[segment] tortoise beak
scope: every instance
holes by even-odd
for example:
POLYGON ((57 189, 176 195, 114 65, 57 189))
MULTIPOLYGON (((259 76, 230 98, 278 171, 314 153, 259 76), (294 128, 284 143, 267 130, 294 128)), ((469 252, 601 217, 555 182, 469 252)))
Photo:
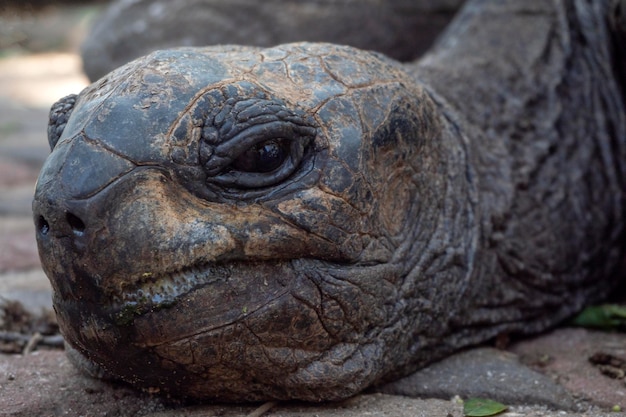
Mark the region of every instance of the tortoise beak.
POLYGON ((39 237, 50 235, 58 237, 67 236, 79 237, 83 235, 88 223, 88 206, 78 209, 77 202, 86 200, 100 191, 114 181, 132 170, 136 166, 128 160, 90 142, 80 135, 73 140, 61 142, 47 160, 38 179, 33 202, 33 213, 39 237))

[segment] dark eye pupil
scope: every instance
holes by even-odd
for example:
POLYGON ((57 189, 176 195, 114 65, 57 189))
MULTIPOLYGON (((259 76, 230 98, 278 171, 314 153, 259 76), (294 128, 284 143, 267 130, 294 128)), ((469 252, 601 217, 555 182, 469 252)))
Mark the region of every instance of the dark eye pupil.
POLYGON ((253 146, 241 154, 233 162, 232 167, 239 171, 248 172, 256 172, 261 173, 270 172, 280 167, 287 157, 286 147, 283 140, 279 139, 272 139, 253 146))

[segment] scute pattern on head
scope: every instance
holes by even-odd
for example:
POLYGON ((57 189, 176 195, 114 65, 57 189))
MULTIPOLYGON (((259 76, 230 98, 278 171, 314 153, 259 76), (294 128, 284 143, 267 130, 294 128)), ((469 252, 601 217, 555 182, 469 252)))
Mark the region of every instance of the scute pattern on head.
MULTIPOLYGON (((197 397, 248 400, 269 398, 337 399, 359 390, 387 374, 399 345, 407 349, 423 331, 407 332, 401 314, 422 315, 431 323, 437 310, 420 295, 409 302, 400 282, 417 264, 390 262, 416 244, 423 245, 437 235, 436 224, 415 222, 418 209, 435 215, 447 193, 465 185, 447 184, 446 169, 435 156, 460 139, 443 136, 429 96, 384 57, 334 45, 297 44, 268 50, 240 49, 225 52, 216 48, 159 52, 127 65, 80 95, 61 141, 68 154, 62 159, 50 158, 41 178, 69 171, 77 180, 102 178, 98 160, 122 162, 107 163, 106 180, 87 187, 40 186, 35 210, 52 221, 51 234, 39 240, 44 259, 56 252, 62 268, 46 263, 46 269, 54 283, 59 321, 67 340, 75 349, 114 375, 132 383, 197 397), (243 155, 254 159, 254 150, 266 143, 281 147, 285 154, 270 171, 246 172, 250 164, 236 162, 243 155), (67 245, 55 238, 65 232, 52 213, 65 212, 84 220, 86 230, 67 245), (94 165, 71 165, 71 153, 82 148, 81 160, 94 159, 94 165), (426 240, 416 243, 408 237, 422 233, 426 240), (176 80, 163 89, 157 88, 166 78, 176 80), (397 308, 397 299, 407 300, 406 308, 397 308), (120 364, 119 355, 133 359, 120 364)), ((443 246, 448 238, 441 234, 436 241, 443 246)))

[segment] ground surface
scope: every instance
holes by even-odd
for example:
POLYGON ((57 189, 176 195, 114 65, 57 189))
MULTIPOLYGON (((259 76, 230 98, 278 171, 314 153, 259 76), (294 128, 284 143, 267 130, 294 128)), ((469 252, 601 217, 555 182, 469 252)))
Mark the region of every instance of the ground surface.
POLYGON ((398 416, 462 416, 462 406, 451 398, 437 399, 443 386, 452 387, 463 398, 480 394, 486 389, 500 389, 512 403, 527 404, 512 406, 504 416, 585 416, 624 415, 610 410, 616 405, 626 408, 626 386, 624 380, 626 365, 626 335, 565 328, 511 345, 508 353, 486 350, 474 351, 425 371, 412 382, 421 389, 427 399, 415 399, 397 395, 367 394, 339 403, 319 405, 277 404, 186 406, 167 403, 163 400, 138 393, 126 387, 115 386, 82 376, 68 362, 61 349, 46 346, 58 345, 59 340, 45 334, 54 332, 54 323, 50 321, 50 287, 38 261, 30 209, 33 187, 40 167, 48 153, 46 137, 47 111, 52 102, 64 95, 79 91, 86 82, 80 71, 80 61, 73 51, 80 36, 84 13, 62 11, 29 20, 19 19, 0 20, 0 46, 4 55, 0 59, 0 298, 21 302, 27 311, 15 307, 0 315, 0 335, 8 336, 6 330, 21 333, 25 340, 0 341, 0 369, 0 416, 213 416, 259 415, 274 416, 352 416, 375 415, 398 416), (25 45, 34 32, 43 31, 44 37, 67 52, 24 53, 25 45), (593 365, 588 359, 600 352, 611 360, 608 366, 593 365), (34 332, 43 333, 43 342, 32 348, 24 345, 34 332), (481 361, 494 356, 499 360, 493 369, 481 361), (67 19, 73 23, 74 32, 67 33, 67 19), (520 371, 520 361, 529 365, 526 371, 520 371), (7 27, 19 28, 8 35, 7 27), (540 371, 544 376, 534 373, 530 368, 540 371), (565 407, 571 411, 554 411, 565 407), (551 410, 544 406, 551 403, 551 410))

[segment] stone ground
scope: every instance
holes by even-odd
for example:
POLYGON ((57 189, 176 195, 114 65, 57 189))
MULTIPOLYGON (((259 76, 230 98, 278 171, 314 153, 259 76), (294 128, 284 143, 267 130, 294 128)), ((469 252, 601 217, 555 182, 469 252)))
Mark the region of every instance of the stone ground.
MULTIPOLYGON (((46 348, 45 344, 55 344, 59 341, 47 336, 39 346, 25 348, 27 353, 0 353, 0 416, 143 416, 158 417, 181 416, 357 416, 370 415, 403 416, 460 416, 464 414, 458 399, 450 399, 450 390, 463 398, 474 396, 495 396, 513 406, 502 416, 614 416, 626 414, 612 410, 618 406, 626 410, 626 387, 624 377, 626 365, 626 335, 565 327, 534 338, 513 343, 504 351, 487 348, 471 350, 428 368, 407 382, 423 392, 423 399, 379 393, 363 394, 343 402, 318 405, 292 403, 240 405, 183 405, 135 392, 128 387, 112 385, 82 376, 70 365, 61 349, 46 348), (600 353, 613 362, 602 367, 591 363, 588 358, 600 353)), ((51 307, 50 287, 38 260, 30 209, 33 188, 40 168, 49 151, 46 140, 47 110, 53 102, 64 95, 79 91, 87 82, 80 70, 80 60, 74 52, 84 30, 86 18, 94 14, 91 8, 52 9, 41 15, 0 16, 0 304, 12 300, 20 301, 31 315, 48 317, 51 307)), ((4 335, 9 317, 0 311, 0 335, 4 335)), ((50 323, 33 324, 30 332, 50 330, 50 323)))

